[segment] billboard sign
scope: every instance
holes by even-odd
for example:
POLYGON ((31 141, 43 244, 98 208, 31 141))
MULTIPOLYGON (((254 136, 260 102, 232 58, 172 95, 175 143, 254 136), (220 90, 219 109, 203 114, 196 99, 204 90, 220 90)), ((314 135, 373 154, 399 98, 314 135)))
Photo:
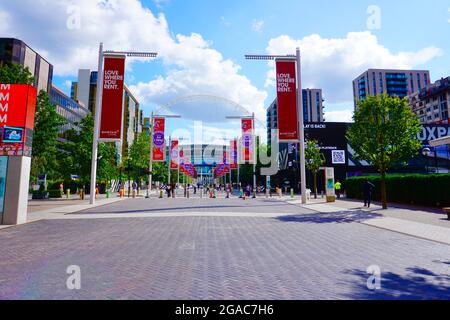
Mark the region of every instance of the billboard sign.
POLYGON ((34 127, 34 122, 37 94, 37 89, 32 86, 23 84, 0 84, 0 128, 1 132, 0 151, 0 155, 23 156, 31 156, 33 131, 34 127))
POLYGON ((163 118, 154 118, 153 133, 153 159, 151 159, 155 162, 164 162, 165 160, 165 119, 163 118))
POLYGON ((115 56, 106 56, 104 60, 104 70, 102 88, 103 92, 102 99, 101 117, 100 128, 100 140, 105 141, 118 141, 122 140, 123 112, 124 84, 125 56, 115 56))
POLYGON ((297 99, 296 76, 296 62, 291 60, 276 60, 277 100, 278 118, 279 140, 281 142, 290 142, 299 141, 298 124, 297 99))

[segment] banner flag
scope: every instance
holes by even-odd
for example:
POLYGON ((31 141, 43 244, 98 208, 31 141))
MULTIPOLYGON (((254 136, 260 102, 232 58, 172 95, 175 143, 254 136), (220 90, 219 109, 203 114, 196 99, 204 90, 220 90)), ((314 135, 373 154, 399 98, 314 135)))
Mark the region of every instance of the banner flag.
POLYGON ((241 157, 242 163, 254 163, 255 159, 254 158, 254 148, 253 125, 253 120, 251 119, 242 119, 242 144, 241 148, 242 152, 242 156, 241 157))
POLYGON ((281 142, 290 142, 299 141, 298 129, 299 125, 298 121, 297 102, 296 73, 296 62, 291 60, 276 60, 277 99, 279 140, 281 142))
POLYGON ((171 154, 170 169, 176 170, 179 169, 179 141, 177 140, 172 140, 171 143, 171 154))
POLYGON ((234 170, 238 169, 238 155, 237 144, 238 144, 237 140, 232 140, 230 144, 230 150, 231 156, 230 167, 233 171, 234 170))
POLYGON ((165 119, 163 118, 154 118, 153 133, 153 159, 151 159, 155 162, 164 162, 166 158, 165 145, 165 119))
POLYGON ((104 69, 102 89, 103 91, 101 112, 100 133, 99 140, 106 141, 122 141, 123 111, 124 83, 125 60, 125 56, 106 56, 104 60, 104 69))

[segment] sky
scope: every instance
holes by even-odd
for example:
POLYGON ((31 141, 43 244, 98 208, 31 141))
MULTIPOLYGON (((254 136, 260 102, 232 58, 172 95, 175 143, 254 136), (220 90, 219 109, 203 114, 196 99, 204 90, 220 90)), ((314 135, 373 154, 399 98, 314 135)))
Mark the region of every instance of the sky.
POLYGON ((326 121, 351 121, 353 107, 352 80, 369 68, 410 68, 430 70, 433 81, 450 74, 450 0, 421 1, 413 0, 398 0, 394 1, 374 0, 309 1, 297 0, 272 1, 268 0, 230 0, 226 1, 192 0, 2 0, 0 4, 0 36, 20 38, 54 65, 54 83, 68 94, 79 68, 97 69, 99 42, 104 42, 105 48, 113 50, 154 51, 159 53, 158 59, 144 60, 127 59, 126 82, 139 100, 146 116, 157 109, 180 114, 183 119, 170 121, 169 128, 191 128, 195 120, 203 122, 203 139, 222 135, 233 136, 238 135, 239 123, 225 121, 226 116, 255 112, 260 128, 264 133, 265 111, 275 97, 273 64, 263 61, 245 61, 244 54, 295 54, 295 47, 300 47, 302 54, 302 88, 322 88, 324 100, 326 121))

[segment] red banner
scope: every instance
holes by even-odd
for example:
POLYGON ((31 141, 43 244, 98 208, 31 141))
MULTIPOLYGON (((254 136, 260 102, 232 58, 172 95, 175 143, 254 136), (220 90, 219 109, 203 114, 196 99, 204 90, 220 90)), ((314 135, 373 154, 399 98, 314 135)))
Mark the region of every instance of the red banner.
POLYGON ((165 119, 163 118, 154 118, 153 133, 153 161, 156 162, 164 162, 165 160, 166 153, 165 152, 165 119))
POLYGON ((253 163, 254 159, 254 149, 253 124, 253 120, 251 119, 242 119, 242 157, 241 155, 242 162, 247 163, 253 163))
POLYGON ((100 136, 100 140, 110 141, 111 140, 122 140, 122 127, 124 86, 125 56, 107 56, 104 60, 104 69, 102 89, 103 90, 102 101, 101 115, 100 136))
POLYGON ((232 140, 230 143, 230 150, 231 156, 230 167, 233 171, 234 170, 238 169, 238 153, 237 146, 238 144, 237 140, 232 140))
POLYGON ((170 162, 170 169, 171 169, 175 170, 179 168, 179 141, 177 140, 173 140, 171 141, 170 154, 171 155, 170 162))
POLYGON ((277 91, 278 124, 280 142, 293 141, 299 141, 298 126, 297 99, 296 76, 296 61, 277 60, 276 65, 277 91))
POLYGON ((223 162, 225 166, 225 173, 229 173, 230 171, 229 154, 229 153, 225 151, 223 157, 223 162))
POLYGON ((23 84, 0 84, 0 155, 25 156, 31 156, 32 145, 32 141, 37 94, 37 89, 32 86, 23 84))

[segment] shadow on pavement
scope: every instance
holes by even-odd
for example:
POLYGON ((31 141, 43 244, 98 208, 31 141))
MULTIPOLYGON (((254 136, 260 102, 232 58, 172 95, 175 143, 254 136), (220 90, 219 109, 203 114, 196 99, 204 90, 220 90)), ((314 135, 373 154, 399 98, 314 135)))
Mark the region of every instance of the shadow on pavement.
POLYGON ((280 216, 274 219, 284 222, 314 223, 316 224, 333 223, 348 223, 368 220, 377 218, 383 215, 371 212, 359 210, 361 211, 343 211, 328 213, 317 213, 296 215, 292 215, 280 216))
MULTIPOLYGON (((354 291, 347 296, 352 299, 367 300, 446 300, 450 299, 450 273, 438 274, 426 269, 418 267, 406 268, 407 274, 401 275, 391 272, 381 274, 381 290, 369 290, 367 287, 367 279, 371 276, 359 270, 348 270, 343 273, 357 276, 360 280, 357 285, 353 282, 354 291)), ((448 271, 450 267, 446 267, 448 271)))

